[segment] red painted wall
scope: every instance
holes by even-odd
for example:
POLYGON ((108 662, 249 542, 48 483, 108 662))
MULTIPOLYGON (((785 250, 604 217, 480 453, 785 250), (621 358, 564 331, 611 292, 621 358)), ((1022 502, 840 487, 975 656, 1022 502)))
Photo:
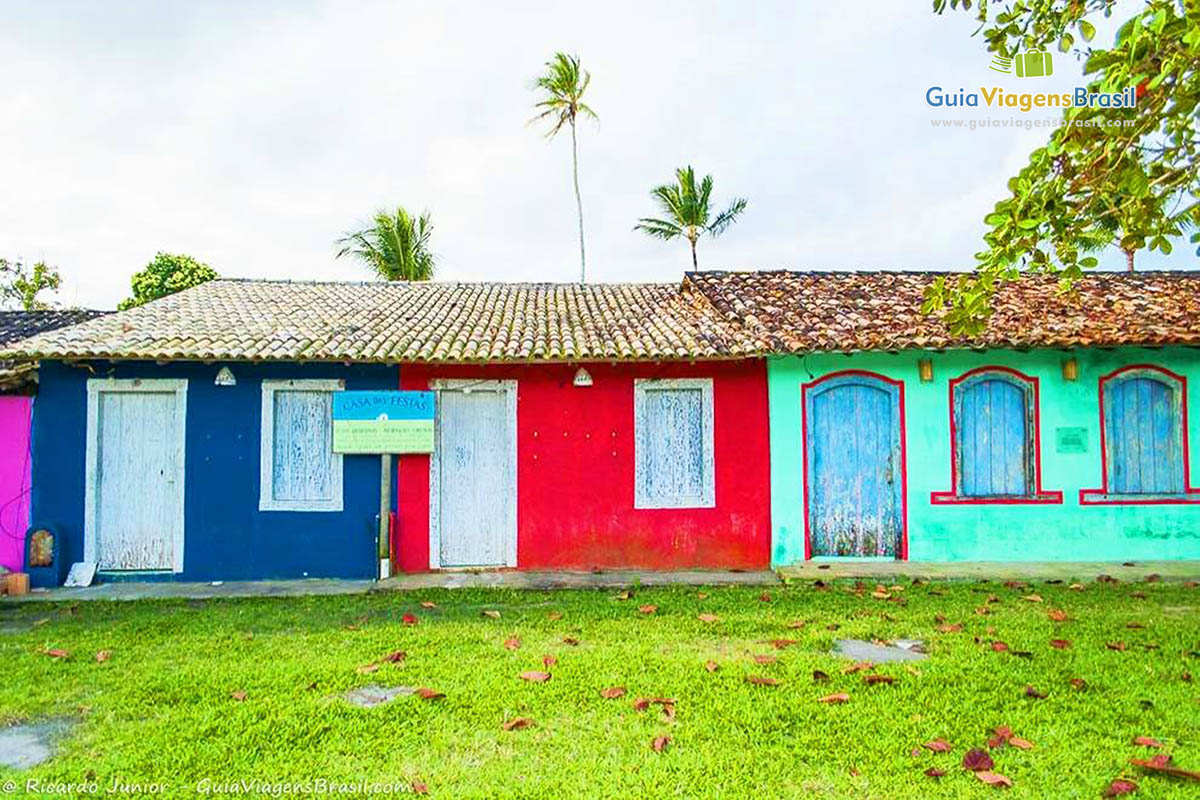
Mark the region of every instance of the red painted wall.
MULTIPOLYGON (((770 558, 768 407, 765 363, 749 361, 687 364, 585 364, 595 383, 590 388, 571 385, 577 366, 559 365, 472 367, 402 366, 401 389, 426 389, 433 378, 517 379, 518 565, 519 569, 580 569, 632 567, 658 569, 714 568, 764 569, 770 558), (716 505, 711 509, 634 509, 633 378, 674 378, 711 376, 714 380, 714 448, 716 505)), ((429 569, 429 456, 412 455, 399 457, 397 559, 403 572, 429 569)))

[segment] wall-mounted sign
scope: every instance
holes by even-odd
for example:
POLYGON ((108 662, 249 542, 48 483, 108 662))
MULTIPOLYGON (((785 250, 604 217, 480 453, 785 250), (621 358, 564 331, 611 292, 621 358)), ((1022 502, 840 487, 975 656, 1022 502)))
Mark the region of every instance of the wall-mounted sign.
POLYGON ((1088 449, 1088 442, 1087 429, 1082 427, 1059 427, 1055 428, 1056 453, 1086 453, 1088 449))
POLYGON ((425 391, 342 391, 333 393, 333 452, 338 453, 359 454, 432 453, 434 448, 434 393, 425 391))

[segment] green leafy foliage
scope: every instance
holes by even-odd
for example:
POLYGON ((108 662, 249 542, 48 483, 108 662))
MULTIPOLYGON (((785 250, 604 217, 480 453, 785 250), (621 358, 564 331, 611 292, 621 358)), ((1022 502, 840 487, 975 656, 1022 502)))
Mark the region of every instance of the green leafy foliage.
POLYGON ((144 269, 134 274, 131 280, 132 296, 118 303, 118 310, 127 310, 218 278, 218 274, 209 266, 183 254, 173 254, 160 251, 144 269))
MULTIPOLYGON (((1015 279, 1025 270, 1060 275, 1064 291, 1083 271, 1099 264, 1094 253, 1112 245, 1123 251, 1132 270, 1136 253, 1147 249, 1167 254, 1181 237, 1200 244, 1200 175, 1198 171, 1200 88, 1200 9, 1195 0, 1149 0, 1120 27, 1112 47, 1081 49, 1088 92, 1112 93, 1136 86, 1137 104, 1132 108, 1081 107, 1064 109, 1064 126, 1055 129, 1046 145, 1033 151, 1026 166, 1008 182, 1009 193, 986 218, 985 248, 976 255, 976 273, 960 279, 938 281, 927 294, 925 312, 945 310, 947 321, 954 332, 973 334, 985 328, 992 294, 1001 283, 1015 279)), ((1003 4, 979 2, 974 11, 989 51, 1008 57, 1021 50, 1055 46, 1064 51, 1093 39, 1096 26, 1086 18, 1111 14, 1115 0, 1020 0, 1003 4)), ((973 0, 934 0, 934 11, 973 9, 973 0)))
POLYGON ((530 122, 549 121, 552 126, 545 136, 551 140, 565 125, 570 127, 572 150, 572 173, 577 209, 581 264, 581 282, 586 281, 586 261, 582 205, 578 176, 577 119, 580 115, 593 119, 599 119, 592 108, 582 101, 590 82, 591 74, 582 68, 579 56, 558 52, 544 65, 544 73, 535 79, 533 88, 541 92, 541 99, 534 105, 538 112, 530 122))
POLYGON ((15 304, 25 311, 40 310, 50 308, 51 304, 38 298, 43 291, 56 292, 61 284, 61 276, 56 268, 48 265, 43 261, 38 261, 28 268, 21 260, 11 261, 0 258, 0 302, 7 304, 15 304))
POLYGON ((357 258, 384 280, 425 281, 433 279, 437 259, 429 249, 433 228, 429 211, 415 216, 402 207, 397 207, 394 212, 378 211, 371 227, 347 234, 336 242, 340 247, 336 257, 349 255, 357 258))
POLYGON ((696 244, 702 234, 707 233, 712 237, 719 236, 734 223, 747 206, 745 198, 735 198, 725 210, 713 215, 712 202, 713 177, 707 174, 698 185, 691 165, 676 170, 676 183, 658 186, 651 191, 651 195, 664 215, 663 218, 641 218, 634 229, 667 241, 682 237, 688 240, 691 250, 693 268, 698 268, 696 244))

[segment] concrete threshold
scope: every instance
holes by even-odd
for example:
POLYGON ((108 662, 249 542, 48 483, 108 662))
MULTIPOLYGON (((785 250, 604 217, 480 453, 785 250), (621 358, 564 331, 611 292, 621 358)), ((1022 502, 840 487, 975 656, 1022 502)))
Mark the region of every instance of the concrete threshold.
POLYGON ((379 582, 372 589, 377 591, 444 588, 573 589, 679 585, 690 586, 733 586, 740 585, 757 586, 779 584, 779 577, 771 570, 753 571, 687 570, 679 571, 627 570, 581 571, 559 571, 480 570, 476 571, 447 571, 398 575, 379 582))
POLYGON ((1107 575, 1122 581, 1143 581, 1149 576, 1156 576, 1165 581, 1200 581, 1200 560, 1115 562, 1074 561, 1070 562, 942 562, 842 560, 830 559, 818 561, 810 561, 779 568, 778 572, 784 579, 823 580, 850 578, 884 580, 901 579, 950 580, 1093 580, 1100 575, 1107 575))

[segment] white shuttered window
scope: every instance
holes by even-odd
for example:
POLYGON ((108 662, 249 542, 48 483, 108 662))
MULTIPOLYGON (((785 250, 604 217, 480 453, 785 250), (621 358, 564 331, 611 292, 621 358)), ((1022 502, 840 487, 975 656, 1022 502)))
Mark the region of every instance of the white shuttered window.
POLYGON ((669 508, 712 507, 715 502, 713 440, 713 385, 711 379, 681 379, 661 380, 635 379, 635 508, 669 508))
POLYGON ((342 455, 332 453, 332 392, 342 389, 342 382, 335 380, 264 380, 262 384, 262 429, 260 483, 260 510, 325 511, 341 511, 343 507, 342 455))

